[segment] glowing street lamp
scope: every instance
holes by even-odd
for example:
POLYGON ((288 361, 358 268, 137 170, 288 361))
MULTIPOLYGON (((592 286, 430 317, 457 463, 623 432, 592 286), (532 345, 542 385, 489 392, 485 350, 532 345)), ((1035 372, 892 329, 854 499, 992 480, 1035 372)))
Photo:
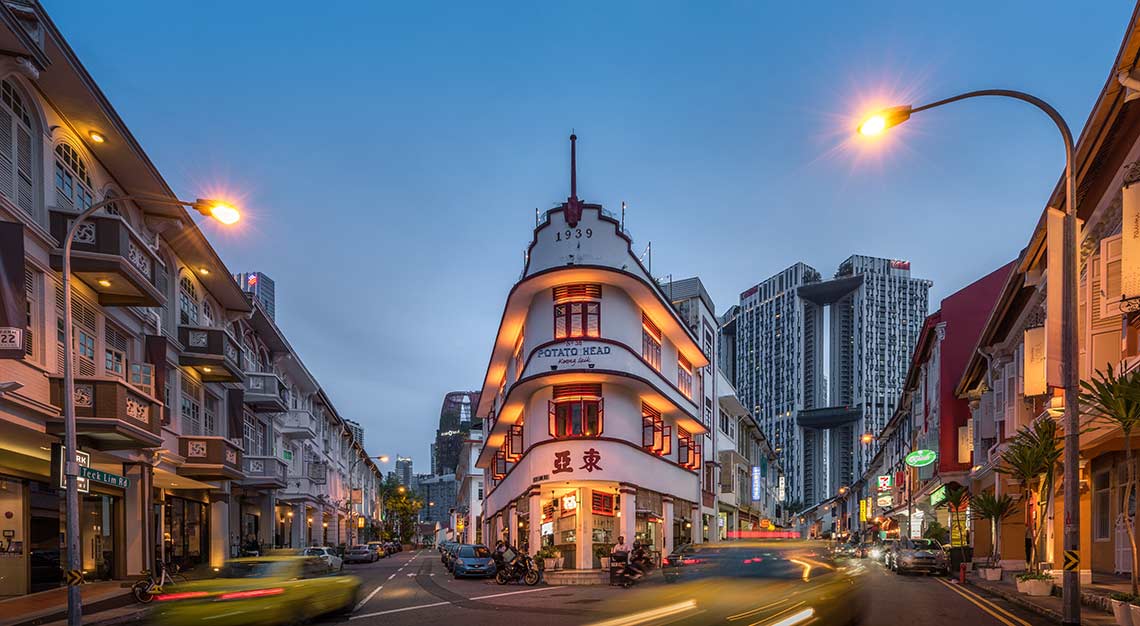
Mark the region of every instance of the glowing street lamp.
MULTIPOLYGON (((883 109, 867 117, 857 128, 858 133, 867 137, 879 136, 888 129, 909 120, 913 114, 963 100, 981 97, 1001 97, 1019 100, 1035 106, 1053 121, 1061 135, 1065 156, 1065 213, 1063 227, 1061 303, 1062 398, 1050 407, 1051 412, 1065 412, 1062 426, 1064 433, 1063 462, 1063 505, 1065 511, 1076 511, 1079 507, 1079 428, 1077 415, 1079 398, 1077 361, 1078 353, 1077 321, 1078 309, 1077 297, 1076 198, 1075 151, 1071 130, 1061 114, 1052 106, 1036 96, 1015 90, 989 89, 968 92, 916 107, 905 105, 883 109)), ((1077 571, 1063 571, 1063 624, 1080 624, 1080 585, 1077 571)), ((1080 516, 1066 517, 1063 533, 1063 550, 1067 552, 1080 550, 1080 516)))

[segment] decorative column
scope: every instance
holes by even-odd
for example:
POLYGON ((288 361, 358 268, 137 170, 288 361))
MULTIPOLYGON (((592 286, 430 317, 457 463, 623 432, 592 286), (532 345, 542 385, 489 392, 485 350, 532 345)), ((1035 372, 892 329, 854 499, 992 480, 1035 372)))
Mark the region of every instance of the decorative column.
POLYGON ((529 491, 528 513, 529 517, 529 536, 528 541, 529 551, 532 556, 541 548, 541 527, 542 521, 541 498, 541 490, 536 487, 529 491))
POLYGON ((619 534, 625 537, 627 543, 632 544, 635 538, 636 520, 636 489, 634 486, 622 483, 619 487, 619 496, 621 515, 619 528, 620 530, 619 534))
POLYGON ((230 533, 229 494, 210 492, 209 497, 210 533, 209 562, 211 567, 221 567, 229 557, 230 533))
POLYGON ((305 507, 303 503, 294 504, 292 518, 290 518, 290 547, 295 548, 302 548, 307 546, 305 529, 306 527, 305 507))
POLYGON ((276 530, 278 522, 276 510, 276 499, 274 490, 270 490, 262 495, 258 540, 260 544, 275 547, 275 540, 276 530))
POLYGON ((518 519, 518 515, 516 502, 512 500, 508 507, 507 522, 508 520, 507 537, 507 543, 517 547, 519 544, 518 519))
POLYGON ((690 538, 691 543, 701 543, 702 533, 702 522, 703 524, 700 505, 698 504, 692 506, 690 516, 691 529, 690 538))
POLYGON ((577 501, 576 518, 576 542, 575 569, 583 570, 592 569, 593 565, 592 531, 593 527, 591 507, 589 499, 591 491, 587 488, 578 488, 576 492, 577 501))
POLYGON ((153 490, 153 467, 147 463, 123 463, 123 475, 131 480, 131 486, 125 490, 124 499, 125 519, 130 521, 126 524, 125 535, 126 575, 131 576, 140 575, 144 569, 152 569, 155 562, 154 551, 158 536, 156 529, 152 528, 154 521, 152 498, 153 490))
POLYGON ((674 501, 672 497, 666 496, 662 496, 663 520, 662 524, 663 528, 663 554, 667 555, 673 552, 674 546, 674 501))

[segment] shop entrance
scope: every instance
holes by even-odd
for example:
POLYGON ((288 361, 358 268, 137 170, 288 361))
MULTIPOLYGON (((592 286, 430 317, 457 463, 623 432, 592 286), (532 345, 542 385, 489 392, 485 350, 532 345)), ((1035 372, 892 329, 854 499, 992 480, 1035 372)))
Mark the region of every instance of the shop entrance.
POLYGON ((208 553, 208 513, 206 505, 200 502, 168 495, 165 503, 164 528, 165 555, 169 562, 178 566, 183 570, 188 570, 204 562, 208 553))

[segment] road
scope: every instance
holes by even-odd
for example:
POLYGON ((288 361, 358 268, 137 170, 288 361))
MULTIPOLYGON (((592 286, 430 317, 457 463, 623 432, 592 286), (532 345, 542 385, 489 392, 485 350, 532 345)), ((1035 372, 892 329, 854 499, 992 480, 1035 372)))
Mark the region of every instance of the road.
MULTIPOLYGON (((403 552, 373 563, 345 567, 365 581, 357 609, 348 617, 322 619, 321 624, 343 623, 352 626, 446 625, 451 626, 519 626, 533 624, 548 626, 599 624, 611 626, 676 623, 697 624, 708 623, 694 607, 686 607, 677 586, 664 584, 658 579, 627 589, 604 586, 555 587, 543 584, 532 588, 520 585, 500 586, 485 580, 454 580, 440 562, 438 553, 433 550, 403 552)), ((863 572, 869 609, 863 625, 895 624, 909 626, 1029 626, 1043 623, 1042 618, 969 587, 962 587, 935 576, 899 576, 870 563, 863 572)), ((753 624, 746 619, 731 622, 740 626, 765 626, 781 622, 762 620, 753 624)))

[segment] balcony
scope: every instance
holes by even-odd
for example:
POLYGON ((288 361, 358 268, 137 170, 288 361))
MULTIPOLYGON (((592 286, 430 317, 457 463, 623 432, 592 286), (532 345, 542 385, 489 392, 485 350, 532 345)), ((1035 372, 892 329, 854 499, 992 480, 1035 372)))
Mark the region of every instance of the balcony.
POLYGON ((223 437, 211 436, 179 436, 179 454, 185 458, 185 463, 176 470, 179 475, 204 481, 229 480, 239 480, 243 478, 241 451, 237 444, 223 437))
MULTIPOLYGON (((90 440, 93 446, 101 450, 156 448, 162 445, 161 426, 161 404, 122 380, 115 378, 76 377, 74 394, 77 431, 78 436, 90 440)), ((62 407, 63 381, 62 377, 50 377, 50 401, 57 407, 62 407)), ((64 434, 64 418, 60 416, 47 418, 46 425, 48 433, 60 435, 64 434)))
POLYGON ((223 329, 186 326, 178 326, 178 338, 183 347, 179 357, 179 365, 195 367, 204 382, 242 382, 244 378, 241 353, 235 340, 223 329))
POLYGON ((269 489, 279 489, 287 486, 287 465, 283 460, 270 456, 247 456, 242 459, 245 478, 241 484, 246 487, 269 489))
MULTIPOLYGON (((114 216, 91 216, 80 228, 74 237, 71 258, 71 271, 98 294, 98 303, 103 306, 127 306, 162 307, 166 300, 164 293, 166 280, 157 257, 137 234, 133 232, 123 220, 114 216)), ((50 231, 61 248, 51 254, 51 267, 58 271, 62 269, 62 243, 74 214, 61 211, 50 211, 50 231)))
POLYGON ((286 414, 278 430, 285 439, 292 440, 315 440, 317 435, 316 430, 316 418, 309 410, 290 410, 286 414))
POLYGON ((266 413, 284 413, 288 408, 285 385, 277 375, 272 373, 246 372, 246 378, 244 402, 253 412, 266 413))

